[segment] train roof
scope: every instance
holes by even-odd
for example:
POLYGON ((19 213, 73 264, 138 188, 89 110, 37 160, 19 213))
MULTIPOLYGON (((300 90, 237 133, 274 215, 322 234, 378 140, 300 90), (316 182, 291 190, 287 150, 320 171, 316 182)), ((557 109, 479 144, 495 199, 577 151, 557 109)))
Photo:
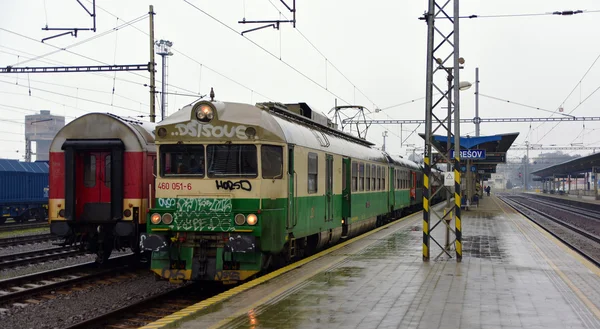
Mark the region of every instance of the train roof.
POLYGON ((136 152, 149 151, 155 151, 154 145, 155 141, 154 132, 156 125, 155 123, 145 122, 135 118, 129 117, 122 117, 108 113, 90 113, 79 117, 64 126, 57 134, 52 142, 50 149, 51 152, 62 152, 62 146, 66 140, 87 140, 110 139, 119 139, 125 144, 125 151, 136 152))
POLYGON ((18 172, 35 173, 48 174, 48 162, 22 162, 18 160, 10 159, 0 159, 0 172, 18 172))
POLYGON ((334 129, 287 110, 278 109, 260 104, 254 105, 230 102, 210 101, 212 102, 202 101, 192 105, 187 105, 158 124, 157 129, 166 128, 165 136, 157 138, 158 143, 171 143, 179 141, 188 142, 207 142, 223 140, 223 135, 230 135, 229 139, 238 140, 249 140, 244 134, 244 129, 251 127, 256 128, 256 138, 268 142, 281 142, 320 150, 353 158, 388 163, 388 159, 382 151, 372 148, 373 144, 367 141, 334 129), (204 123, 195 119, 194 108, 203 103, 210 103, 216 110, 216 117, 210 123, 204 123))
POLYGON ((410 160, 402 158, 402 157, 395 155, 391 155, 387 153, 385 153, 390 160, 390 162, 396 164, 400 166, 406 167, 417 170, 421 170, 422 168, 416 163, 410 160))

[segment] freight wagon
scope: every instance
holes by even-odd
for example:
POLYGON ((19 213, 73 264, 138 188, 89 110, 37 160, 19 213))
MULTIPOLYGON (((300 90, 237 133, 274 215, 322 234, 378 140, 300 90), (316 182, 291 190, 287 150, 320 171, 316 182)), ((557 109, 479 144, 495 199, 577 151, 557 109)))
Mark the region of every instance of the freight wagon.
POLYGON ((47 218, 48 193, 48 180, 49 170, 48 163, 44 161, 34 162, 21 162, 17 160, 7 159, 0 159, 0 206, 2 210, 2 217, 0 217, 0 224, 5 223, 7 219, 11 218, 18 222, 26 221, 30 219, 43 220, 47 218))

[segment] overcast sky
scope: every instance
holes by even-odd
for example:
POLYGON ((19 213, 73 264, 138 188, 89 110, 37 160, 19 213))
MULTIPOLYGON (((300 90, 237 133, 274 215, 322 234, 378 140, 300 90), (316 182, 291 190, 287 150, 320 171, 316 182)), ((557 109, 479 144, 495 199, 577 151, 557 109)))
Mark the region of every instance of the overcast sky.
MULTIPOLYGON (((337 97, 340 105, 351 103, 373 108, 389 108, 368 117, 375 119, 423 119, 425 107, 426 24, 420 20, 428 1, 355 0, 337 1, 297 0, 297 29, 282 23, 280 31, 270 28, 240 36, 240 32, 260 25, 238 24, 239 20, 285 19, 292 16, 278 0, 232 0, 226 1, 188 0, 150 1, 144 0, 97 0, 97 32, 80 31, 77 38, 64 36, 41 43, 41 39, 59 33, 55 31, 43 31, 41 27, 90 27, 92 20, 75 0, 2 0, 0 7, 0 66, 98 65, 105 64, 144 64, 149 61, 148 6, 153 3, 155 12, 155 38, 173 41, 172 55, 169 59, 169 93, 207 94, 213 86, 218 100, 252 103, 263 101, 304 102, 325 113, 329 112, 337 97), (141 17, 138 22, 111 33, 105 32, 141 17), (26 60, 55 52, 33 61, 26 60), (64 52, 56 48, 70 47, 64 52)), ((561 106, 574 116, 598 116, 599 93, 593 94, 600 85, 600 63, 593 64, 600 54, 600 8, 598 1, 586 0, 561 1, 554 0, 461 1, 461 15, 506 15, 539 14, 565 10, 585 10, 582 14, 570 16, 517 16, 497 18, 487 17, 460 20, 460 56, 466 59, 460 80, 475 82, 475 67, 480 69, 480 117, 547 117, 561 106)), ((148 72, 113 73, 23 74, 0 74, 0 134, 2 158, 22 158, 24 150, 24 116, 44 109, 66 117, 67 122, 87 112, 109 112, 125 116, 147 115, 149 110, 148 72)), ((568 145, 574 143, 600 147, 600 123, 593 122, 560 123, 555 129, 553 123, 481 124, 481 135, 521 132, 516 144, 568 145)), ((388 129, 387 150, 405 157, 412 144, 422 148, 423 140, 416 134, 423 131, 423 126, 372 125, 367 138, 381 147, 383 132, 388 129)), ((473 88, 461 93, 461 118, 474 117, 475 99, 473 88)), ((169 95, 167 113, 172 113, 197 98, 169 95)), ((474 124, 462 124, 461 135, 475 135, 474 124)), ((522 156, 526 151, 509 151, 509 157, 522 156)), ((591 154, 590 150, 569 153, 591 154)), ((91 9, 91 2, 81 1, 91 9)))

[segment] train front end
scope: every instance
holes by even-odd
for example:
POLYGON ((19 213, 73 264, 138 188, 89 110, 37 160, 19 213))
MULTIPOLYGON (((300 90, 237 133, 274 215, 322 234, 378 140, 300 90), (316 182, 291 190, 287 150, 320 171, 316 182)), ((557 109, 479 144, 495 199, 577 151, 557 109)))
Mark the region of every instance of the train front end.
POLYGON ((267 254, 279 251, 285 242, 286 181, 283 172, 283 154, 284 150, 283 133, 268 114, 252 105, 203 101, 185 107, 162 122, 157 126, 158 172, 156 179, 156 198, 148 214, 148 224, 147 235, 142 238, 142 248, 152 251, 151 269, 158 277, 172 281, 217 281, 228 283, 243 281, 253 276, 266 266, 267 254))

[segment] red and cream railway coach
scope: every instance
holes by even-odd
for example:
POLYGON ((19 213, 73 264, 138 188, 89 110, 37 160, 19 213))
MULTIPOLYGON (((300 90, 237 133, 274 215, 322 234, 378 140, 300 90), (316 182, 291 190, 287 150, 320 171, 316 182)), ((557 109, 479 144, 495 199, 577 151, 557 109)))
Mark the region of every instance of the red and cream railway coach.
POLYGON ((154 132, 155 124, 108 114, 92 113, 77 118, 60 130, 52 142, 50 150, 50 172, 49 217, 51 233, 65 238, 65 244, 79 244, 89 252, 98 254, 97 262, 102 262, 109 258, 112 250, 130 248, 136 252, 139 248, 139 232, 145 232, 146 214, 154 189, 154 178, 153 171, 156 155, 156 149, 154 143, 154 132))

